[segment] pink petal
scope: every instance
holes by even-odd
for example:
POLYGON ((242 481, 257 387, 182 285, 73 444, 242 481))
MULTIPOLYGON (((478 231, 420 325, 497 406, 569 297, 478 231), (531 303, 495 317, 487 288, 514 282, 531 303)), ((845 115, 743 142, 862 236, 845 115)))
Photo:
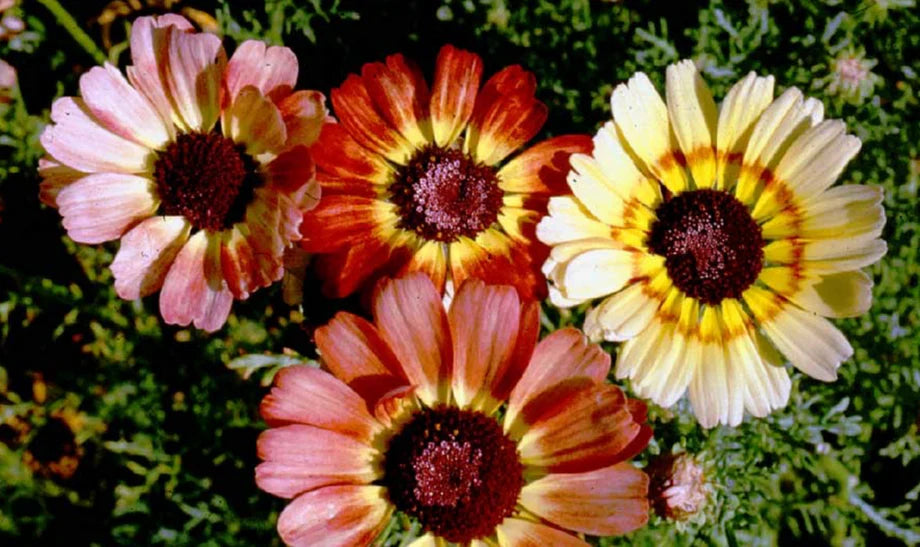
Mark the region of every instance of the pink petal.
POLYGON ((39 159, 38 172, 42 179, 40 186, 40 200, 45 204, 57 208, 56 197, 60 190, 77 180, 86 176, 88 173, 81 172, 64 165, 49 156, 39 159))
POLYGON ((283 541, 289 545, 308 547, 320 545, 370 545, 383 529, 392 514, 393 507, 386 499, 385 488, 378 486, 365 486, 344 485, 326 487, 303 494, 290 503, 282 512, 278 521, 278 530, 283 541))
POLYGON ((166 121, 175 121, 176 115, 168 95, 165 75, 168 65, 168 55, 169 35, 175 32, 190 32, 194 30, 190 22, 177 15, 168 14, 158 17, 139 17, 131 26, 130 47, 133 66, 129 66, 126 71, 131 84, 143 93, 166 121))
POLYGON ((259 488, 277 496, 290 498, 307 491, 333 484, 367 484, 378 478, 379 473, 374 464, 375 457, 379 455, 376 450, 366 443, 340 432, 302 424, 294 424, 267 430, 260 434, 257 443, 258 458, 266 461, 256 467, 256 482, 259 488))
POLYGON ((289 95, 278 103, 287 131, 288 138, 286 146, 294 146, 299 145, 310 146, 317 140, 328 115, 328 111, 325 105, 325 96, 318 91, 302 90, 289 95))
POLYGON ((374 325, 355 315, 340 311, 328 324, 316 330, 314 335, 315 343, 322 357, 324 365, 337 377, 346 383, 372 405, 384 394, 397 387, 406 385, 406 381, 399 363, 391 350, 382 338, 374 325))
POLYGON ((293 423, 301 423, 336 431, 353 437, 368 444, 380 430, 380 426, 369 413, 365 400, 340 380, 326 372, 309 366, 292 366, 283 369, 276 374, 272 390, 263 400, 260 407, 261 415, 271 427, 293 423))
POLYGON ((247 40, 236 49, 227 66, 225 79, 231 102, 245 86, 255 86, 264 95, 276 102, 289 95, 296 84, 298 72, 297 56, 288 48, 277 46, 266 47, 265 42, 254 40, 247 40))
POLYGON ((92 116, 82 99, 70 97, 64 97, 55 101, 52 106, 51 119, 54 123, 45 128, 41 136, 41 144, 52 157, 62 164, 80 171, 91 173, 100 172, 138 173, 149 171, 154 159, 152 152, 147 148, 117 135, 92 116))
POLYGON ((510 364, 518 334, 521 305, 516 290, 509 286, 486 286, 481 280, 469 280, 458 289, 448 315, 453 345, 453 356, 452 391, 458 405, 463 408, 470 407, 480 410, 484 407, 493 407, 495 402, 491 397, 496 379, 501 378, 510 364))
POLYGON ((143 95, 130 85, 118 69, 107 62, 104 67, 94 67, 80 78, 80 90, 86 105, 100 123, 118 135, 151 149, 160 149, 172 136, 171 132, 172 126, 167 126, 154 107, 143 95))
POLYGON ((226 63, 226 56, 219 37, 206 33, 189 33, 172 31, 168 35, 168 68, 166 72, 166 81, 172 101, 185 129, 189 131, 209 132, 218 120, 220 112, 221 79, 226 63))
POLYGON ((300 239, 299 229, 302 219, 302 214, 296 203, 273 188, 264 186, 254 191, 254 199, 247 209, 244 221, 245 233, 249 243, 256 255, 257 267, 266 272, 267 277, 274 281, 280 280, 283 275, 283 254, 292 242, 300 239))
POLYGON ((56 196, 56 202, 63 219, 63 224, 71 238, 76 242, 94 244, 119 238, 136 223, 154 214, 158 206, 153 182, 145 177, 116 173, 96 173, 84 177, 61 189, 56 196))
POLYGON ((647 523, 649 506, 647 498, 649 480, 646 474, 626 462, 585 473, 565 474, 551 474, 528 484, 521 490, 520 503, 536 515, 562 527, 582 533, 601 536, 621 535, 641 527, 647 523))
POLYGON ((258 288, 270 285, 273 281, 279 267, 278 261, 262 260, 247 238, 241 231, 238 225, 221 233, 221 266, 223 275, 229 289, 237 299, 245 299, 258 288))
POLYGON ((191 228, 190 224, 181 216, 154 216, 143 221, 122 237, 119 250, 110 267, 115 278, 115 290, 121 298, 132 300, 154 293, 161 287, 168 270, 179 251, 188 239, 191 228))
POLYGON ((601 350, 597 345, 589 344, 584 334, 573 328, 566 328, 553 332, 537 345, 529 364, 521 376, 520 380, 511 392, 504 423, 506 431, 519 430, 527 423, 531 423, 551 405, 560 399, 567 387, 578 389, 587 385, 601 383, 609 372, 611 364, 610 356, 601 350))
POLYGON ((618 387, 607 384, 583 388, 563 398, 547 409, 524 434, 518 445, 522 462, 529 467, 552 472, 570 472, 587 470, 623 461, 623 451, 634 446, 633 442, 637 437, 650 435, 650 429, 635 422, 627 406, 626 397, 618 387))
POLYGON ((566 532, 543 524, 515 518, 506 518, 496 529, 499 545, 503 546, 526 547, 542 547, 550 545, 564 547, 583 547, 589 544, 566 532))
POLYGON ((411 384, 418 387, 418 395, 421 400, 430 405, 446 400, 452 360, 450 334, 447 316, 444 310, 440 296, 428 276, 420 272, 399 279, 383 281, 375 296, 373 306, 375 323, 382 338, 392 350, 411 384))
POLYGON ((181 250, 167 273, 160 295, 160 311, 163 318, 167 323, 185 326, 192 322, 198 328, 211 332, 220 328, 227 319, 233 300, 233 296, 220 276, 219 239, 215 237, 208 237, 207 232, 200 231, 191 237, 181 250))
POLYGON ((222 129, 225 135, 230 137, 236 143, 245 145, 247 154, 254 157, 266 152, 277 154, 283 147, 287 139, 286 129, 279 110, 269 99, 261 94, 255 87, 249 86, 240 91, 233 101, 222 114, 222 129))

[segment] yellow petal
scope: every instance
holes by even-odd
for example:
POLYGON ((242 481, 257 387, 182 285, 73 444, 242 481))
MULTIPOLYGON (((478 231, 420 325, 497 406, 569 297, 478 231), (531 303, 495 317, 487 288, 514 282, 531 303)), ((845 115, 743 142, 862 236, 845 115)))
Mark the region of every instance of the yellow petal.
POLYGON ((729 91, 721 104, 716 135, 717 163, 717 188, 727 188, 734 184, 744 152, 750 138, 755 123, 773 99, 774 77, 758 77, 751 71, 746 77, 734 85, 729 91))
POLYGON ((666 71, 666 84, 667 106, 673 129, 691 171, 696 188, 709 188, 715 183, 715 155, 713 145, 718 113, 712 95, 693 62, 688 59, 669 66, 666 71))

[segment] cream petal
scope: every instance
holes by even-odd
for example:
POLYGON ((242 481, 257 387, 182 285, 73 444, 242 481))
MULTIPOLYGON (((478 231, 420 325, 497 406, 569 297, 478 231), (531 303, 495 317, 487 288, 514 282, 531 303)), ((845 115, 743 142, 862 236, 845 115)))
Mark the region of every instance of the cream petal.
POLYGON ((590 299, 611 294, 620 290, 633 276, 634 261, 633 252, 616 249, 592 249, 575 256, 564 265, 561 275, 554 276, 554 281, 565 297, 573 299, 590 299))
POLYGON ((776 239, 796 237, 812 239, 820 238, 857 236, 871 233, 876 236, 880 235, 885 223, 885 216, 881 201, 883 197, 881 187, 857 185, 848 185, 832 188, 822 193, 805 205, 798 207, 784 209, 762 225, 762 236, 767 239, 776 239))
POLYGON ((721 343, 700 343, 700 361, 689 387, 690 401, 700 425, 707 429, 722 424, 734 427, 741 423, 743 415, 745 388, 738 373, 739 364, 730 360, 721 343))
POLYGON ((100 124, 122 137, 133 141, 147 148, 160 149, 173 137, 171 124, 166 124, 154 107, 142 94, 132 87, 116 67, 106 62, 105 67, 94 67, 80 78, 80 91, 86 105, 100 124))
POLYGON ((227 318, 233 301, 233 296, 220 275, 219 237, 208 237, 207 232, 199 231, 190 238, 177 255, 164 280, 159 300, 161 314, 165 322, 185 326, 192 323, 198 328, 212 332, 222 327, 227 318))
POLYGON ((806 310, 826 317, 839 318, 859 316, 868 311, 871 306, 873 285, 871 277, 861 271, 848 271, 821 276, 820 278, 806 281, 799 292, 792 294, 784 294, 785 297, 806 310))
POLYGON ((154 216, 143 221, 122 237, 119 250, 110 267, 114 275, 116 292, 122 298, 132 300, 151 294, 160 289, 167 272, 177 254, 189 237, 191 226, 183 216, 154 216))
POLYGON ((778 307, 771 302, 772 298, 765 290, 754 287, 745 292, 744 299, 752 311, 761 328, 784 356, 797 368, 810 376, 823 381, 832 381, 836 379, 837 369, 843 361, 851 357, 854 351, 844 336, 828 320, 800 309, 792 305, 778 307))
POLYGON ((697 188, 710 188, 715 182, 715 154, 713 148, 718 114, 712 95, 693 62, 689 60, 684 60, 666 67, 666 90, 669 118, 678 142, 683 152, 697 188))
POLYGON ((783 358, 760 333, 744 331, 726 344, 729 364, 738 368, 738 376, 743 386, 743 398, 744 406, 754 417, 764 417, 774 410, 784 407, 787 403, 791 387, 791 380, 783 365, 783 358))
MULTIPOLYGON (((702 345, 695 339, 680 332, 673 323, 664 325, 660 330, 658 340, 660 345, 648 348, 644 360, 637 366, 634 375, 633 390, 642 397, 650 399, 666 409, 676 403, 685 392, 692 379, 699 374, 699 368, 703 363, 702 345)), ((633 359, 633 355, 627 355, 624 348, 624 358, 633 359)))
POLYGON ((774 76, 758 77, 751 71, 746 77, 734 85, 725 96, 720 108, 716 136, 717 162, 717 188, 728 188, 734 184, 740 164, 740 160, 746 148, 755 124, 773 99, 774 87, 774 76))
POLYGON ((102 172, 135 173, 147 172, 152 168, 153 155, 148 148, 117 135, 100 123, 89 111, 82 99, 70 97, 64 97, 55 101, 52 106, 51 117, 53 124, 46 127, 40 138, 42 146, 56 160, 66 166, 88 173, 102 172))
POLYGON ((621 84, 615 88, 611 98, 611 105, 615 124, 632 150, 645 165, 646 169, 675 193, 684 190, 687 184, 686 175, 683 168, 679 166, 672 156, 673 151, 677 150, 676 142, 672 141, 667 107, 649 79, 644 73, 640 72, 630 78, 627 84, 621 84))
POLYGON ((536 233, 539 240, 548 245, 553 245, 565 242, 589 238, 605 238, 610 236, 611 232, 610 227, 600 222, 572 196, 557 196, 550 199, 548 207, 548 214, 537 225, 536 233))
POLYGON ((606 122, 593 138, 594 148, 593 156, 604 175, 604 180, 610 187, 624 202, 634 197, 646 206, 653 207, 662 199, 658 183, 650 180, 642 173, 626 150, 613 122, 606 122))
POLYGON ((158 206, 158 201, 155 196, 155 185, 149 178, 118 173, 96 173, 84 177, 61 189, 56 198, 56 202, 63 219, 63 224, 69 235, 74 241, 91 244, 117 239, 138 222, 154 214, 158 206))
POLYGON ((582 154, 574 154, 569 158, 572 168, 567 177, 568 184, 578 201, 596 218, 606 224, 613 226, 624 226, 623 212, 625 203, 607 182, 607 178, 600 168, 599 164, 590 156, 582 154))
POLYGON ((647 328, 654 317, 660 304, 659 300, 646 294, 646 288, 644 283, 634 283, 623 290, 605 299, 602 303, 588 312, 585 318, 584 331, 592 340, 623 341, 631 339, 647 328))

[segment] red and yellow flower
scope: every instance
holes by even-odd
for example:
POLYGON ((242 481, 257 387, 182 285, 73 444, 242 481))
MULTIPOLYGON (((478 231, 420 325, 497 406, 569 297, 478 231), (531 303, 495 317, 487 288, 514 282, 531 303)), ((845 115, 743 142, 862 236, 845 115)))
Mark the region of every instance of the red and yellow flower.
POLYGON ((166 322, 216 331, 225 321, 233 302, 282 278, 282 253, 299 235, 302 210, 311 208, 319 196, 308 148, 316 139, 326 115, 320 92, 293 90, 298 74, 297 58, 290 49, 245 41, 228 61, 218 36, 193 32, 189 21, 175 15, 139 18, 133 26, 130 40, 133 65, 127 68, 127 80, 115 66, 95 67, 80 78, 81 97, 63 97, 52 104, 51 123, 40 138, 47 154, 40 164, 42 201, 60 210, 68 235, 77 242, 93 244, 120 239, 120 248, 111 267, 118 296, 131 300, 160 291, 160 312, 166 322))
POLYGON ((523 298, 546 296, 545 280, 539 268, 548 251, 534 236, 534 224, 545 211, 546 199, 564 190, 568 156, 574 152, 590 152, 591 142, 589 136, 562 136, 543 141, 504 163, 505 159, 537 134, 547 117, 547 108, 535 98, 536 78, 518 66, 510 66, 493 75, 480 90, 483 63, 479 56, 447 45, 440 50, 431 91, 418 68, 400 54, 388 57, 385 62, 365 64, 360 75, 351 75, 330 96, 339 123, 324 126, 314 154, 324 198, 317 208, 305 214, 301 244, 307 251, 320 254, 317 267, 329 295, 341 297, 371 286, 382 275, 398 275, 413 271, 426 271, 442 292, 448 279, 456 287, 469 277, 515 286, 523 298))
POLYGON ((381 284, 373 300, 374 322, 341 312, 315 335, 327 371, 301 365, 281 370, 260 409, 270 428, 258 439, 257 485, 273 494, 294 500, 281 513, 277 527, 284 542, 294 545, 336 544, 367 545, 379 535, 396 509, 416 519, 425 533, 413 545, 443 545, 446 540, 463 544, 536 545, 586 545, 571 532, 594 535, 622 534, 644 525, 648 517, 648 477, 626 461, 645 447, 651 436, 644 403, 627 399, 620 389, 604 382, 611 358, 574 328, 556 331, 537 344, 539 305, 532 301, 522 304, 513 286, 485 286, 479 279, 461 285, 447 311, 438 292, 426 274, 418 273, 381 284))

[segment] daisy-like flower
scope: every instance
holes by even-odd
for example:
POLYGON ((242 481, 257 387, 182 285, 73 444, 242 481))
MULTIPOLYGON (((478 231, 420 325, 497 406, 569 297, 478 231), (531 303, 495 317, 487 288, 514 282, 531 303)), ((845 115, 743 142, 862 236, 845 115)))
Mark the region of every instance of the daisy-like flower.
POLYGON ((544 267, 553 285, 550 296, 555 305, 568 306, 603 299, 587 314, 584 329, 591 337, 626 342, 620 350, 616 367, 617 378, 630 378, 637 393, 665 407, 673 405, 688 388, 694 413, 703 427, 740 423, 745 409, 758 418, 786 404, 791 386, 781 355, 803 372, 822 381, 834 381, 840 363, 853 354, 848 341, 825 317, 851 317, 865 312, 871 304, 871 278, 858 269, 876 262, 887 250, 879 237, 885 221, 880 188, 860 185, 829 188, 861 145, 840 120, 824 120, 822 104, 792 88, 773 100, 773 78, 750 74, 731 88, 719 109, 692 61, 683 61, 667 68, 665 104, 645 74, 639 73, 615 89, 611 101, 614 118, 595 135, 593 155, 573 155, 568 181, 574 196, 552 198, 537 235, 554 248, 544 267))
POLYGON ((433 87, 430 91, 419 69, 401 55, 388 56, 385 63, 366 63, 360 75, 351 75, 330 96, 339 124, 326 124, 313 152, 324 197, 318 207, 304 215, 302 247, 309 252, 320 253, 317 268, 329 296, 341 297, 372 284, 380 276, 426 271, 443 292, 447 278, 456 287, 469 277, 516 286, 522 297, 545 297, 545 281, 539 269, 548 251, 534 236, 534 224, 545 211, 547 196, 565 192, 565 173, 570 153, 591 151, 589 136, 562 136, 543 141, 503 164, 504 160, 534 136, 546 120, 547 108, 534 97, 536 78, 518 66, 510 66, 493 75, 480 90, 483 62, 478 55, 444 45, 438 56, 433 87))
POLYGON ((299 235, 302 211, 314 205, 319 192, 308 147, 317 137, 326 114, 320 92, 293 91, 298 71, 296 56, 288 49, 250 40, 240 45, 229 62, 218 37, 194 31, 183 17, 169 15, 137 19, 131 32, 132 66, 127 68, 127 79, 112 65, 94 68, 80 78, 81 98, 65 97, 52 104, 51 123, 40 139, 48 155, 40 164, 42 201, 59 209, 69 236, 77 242, 93 244, 120 239, 120 248, 111 267, 118 296, 131 300, 160 291, 160 312, 166 322, 215 330, 225 322, 233 301, 282 278, 282 253, 299 235))
POLYGON ((556 331, 537 344, 539 305, 533 301, 522 304, 513 286, 487 286, 473 279, 460 286, 448 312, 428 277, 418 272, 405 278, 383 282, 374 297, 374 323, 342 311, 315 335, 327 372, 304 365, 281 370, 260 409, 270 428, 259 436, 256 482, 264 491, 293 500, 282 512, 277 527, 284 542, 294 545, 367 545, 378 536, 396 509, 418 521, 424 533, 412 546, 444 545, 445 541, 468 545, 586 545, 569 532, 597 535, 621 534, 644 525, 648 517, 648 477, 626 461, 645 447, 651 436, 644 403, 627 399, 620 389, 603 381, 610 367, 610 357, 573 328, 556 331))

